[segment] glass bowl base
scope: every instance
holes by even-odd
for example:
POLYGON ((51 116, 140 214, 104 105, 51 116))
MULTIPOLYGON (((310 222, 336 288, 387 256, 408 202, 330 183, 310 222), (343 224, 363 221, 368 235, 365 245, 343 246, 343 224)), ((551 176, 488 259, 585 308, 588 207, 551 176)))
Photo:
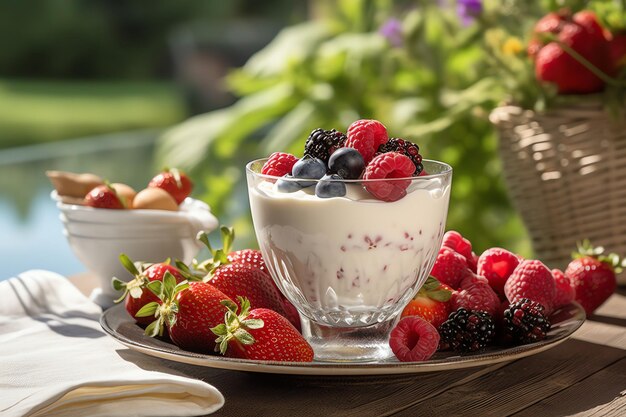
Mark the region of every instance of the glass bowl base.
POLYGON ((320 324, 301 316, 302 332, 305 338, 313 348, 316 362, 348 362, 352 363, 359 362, 373 362, 382 361, 394 356, 389 345, 389 335, 396 323, 398 317, 369 326, 355 327, 332 327, 320 324))

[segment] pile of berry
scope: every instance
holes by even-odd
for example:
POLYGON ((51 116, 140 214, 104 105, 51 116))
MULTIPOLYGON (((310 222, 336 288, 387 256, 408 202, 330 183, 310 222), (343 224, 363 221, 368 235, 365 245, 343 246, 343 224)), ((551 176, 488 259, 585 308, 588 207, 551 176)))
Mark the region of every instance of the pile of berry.
POLYGON ((424 175, 422 159, 417 145, 399 138, 389 138, 386 127, 378 121, 364 119, 352 123, 345 134, 335 130, 326 130, 319 128, 312 131, 305 143, 303 159, 299 159, 291 154, 277 152, 272 154, 262 168, 262 174, 283 177, 276 182, 276 186, 279 191, 288 193, 314 186, 316 196, 322 198, 340 197, 346 195, 346 184, 343 180, 352 180, 363 179, 364 188, 377 199, 385 201, 396 201, 403 197, 410 182, 405 178, 424 175), (385 181, 366 181, 389 179, 385 181))
POLYGON ((473 252, 471 243, 456 231, 449 231, 445 235, 430 277, 402 312, 402 318, 391 334, 390 346, 400 361, 427 360, 438 350, 450 350, 461 353, 475 352, 495 344, 507 346, 534 343, 546 338, 551 327, 550 316, 554 311, 575 301, 582 305, 587 314, 592 314, 616 289, 616 272, 620 271, 621 264, 618 256, 614 254, 603 256, 601 248, 593 248, 587 241, 580 245, 572 261, 564 272, 557 269, 550 270, 539 260, 527 260, 503 248, 490 248, 478 256, 473 252))

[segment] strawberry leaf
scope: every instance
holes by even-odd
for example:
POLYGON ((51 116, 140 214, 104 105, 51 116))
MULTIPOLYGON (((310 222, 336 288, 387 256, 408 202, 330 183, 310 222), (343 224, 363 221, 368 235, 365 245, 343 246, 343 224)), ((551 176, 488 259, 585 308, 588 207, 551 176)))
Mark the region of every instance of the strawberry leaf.
POLYGON ((127 271, 129 271, 133 276, 137 276, 140 275, 140 272, 132 261, 126 254, 123 253, 119 255, 119 259, 121 263, 127 271))
POLYGON ((428 293, 428 298, 441 302, 445 302, 449 301, 452 295, 451 291, 444 289, 440 289, 442 290, 433 291, 428 293))
POLYGON ((228 347, 228 342, 230 339, 225 338, 221 340, 219 344, 219 350, 222 355, 225 355, 228 347))
POLYGON ((162 282, 158 280, 154 281, 151 281, 151 282, 147 284, 146 288, 152 292, 152 293, 158 297, 163 300, 162 287, 162 282))
POLYGON ((223 251, 227 254, 230 253, 233 241, 234 241, 235 235, 234 228, 230 227, 222 226, 220 229, 223 247, 223 251))
POLYGON ((145 328, 144 334, 151 337, 162 336, 163 334, 163 317, 159 317, 149 325, 145 328))
POLYGON ((112 287, 117 291, 121 291, 126 289, 126 283, 123 281, 115 277, 113 277, 112 280, 112 287))
POLYGON ((227 329, 226 325, 222 323, 210 329, 215 335, 219 336, 226 335, 227 333, 227 329))
POLYGON ((155 315, 156 312, 159 306, 160 305, 156 302, 152 302, 145 304, 135 315, 135 317, 146 317, 155 315))
POLYGON ((241 325, 249 329, 259 329, 264 327, 264 321, 261 319, 249 319, 241 321, 241 325))
POLYGON ((238 328, 233 334, 236 339, 240 342, 245 345, 251 345, 255 343, 255 340, 253 336, 247 331, 241 328, 238 328))
POLYGON ((435 278, 431 276, 429 276, 426 281, 423 285, 421 289, 421 290, 428 291, 432 291, 437 289, 441 285, 439 281, 435 278))
POLYGON ((208 249, 213 256, 214 252, 214 251, 209 241, 207 233, 203 231, 200 231, 197 235, 196 239, 203 243, 208 249))

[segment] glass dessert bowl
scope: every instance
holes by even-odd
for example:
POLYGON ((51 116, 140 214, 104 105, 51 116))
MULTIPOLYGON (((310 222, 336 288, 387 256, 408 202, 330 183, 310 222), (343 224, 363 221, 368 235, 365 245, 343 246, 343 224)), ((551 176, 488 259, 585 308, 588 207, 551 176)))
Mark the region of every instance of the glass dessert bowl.
MULTIPOLYGON (((260 174, 266 158, 249 162, 246 168, 251 212, 259 245, 271 275, 282 292, 301 314, 303 334, 312 346, 318 361, 377 361, 393 356, 388 344, 389 334, 396 322, 402 309, 415 294, 426 279, 436 258, 444 232, 451 186, 452 168, 443 162, 423 160, 424 170, 430 174, 417 177, 368 180, 334 180, 345 184, 346 192, 342 197, 322 198, 315 196, 315 184, 321 180, 307 180, 308 187, 289 192, 278 191, 279 177, 260 174), (366 190, 375 187, 396 187, 407 188, 402 198, 392 202, 377 200, 366 190)), ((283 178, 279 181, 284 182, 304 183, 300 178, 283 178)))

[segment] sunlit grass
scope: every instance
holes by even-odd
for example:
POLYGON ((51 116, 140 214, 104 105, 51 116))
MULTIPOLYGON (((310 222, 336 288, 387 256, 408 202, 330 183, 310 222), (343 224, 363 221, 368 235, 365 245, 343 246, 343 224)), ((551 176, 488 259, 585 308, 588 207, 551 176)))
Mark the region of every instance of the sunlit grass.
POLYGON ((185 118, 185 107, 179 90, 173 84, 164 82, 88 81, 83 82, 65 81, 0 80, 0 148, 45 142, 94 134, 139 128, 168 126, 185 118))

